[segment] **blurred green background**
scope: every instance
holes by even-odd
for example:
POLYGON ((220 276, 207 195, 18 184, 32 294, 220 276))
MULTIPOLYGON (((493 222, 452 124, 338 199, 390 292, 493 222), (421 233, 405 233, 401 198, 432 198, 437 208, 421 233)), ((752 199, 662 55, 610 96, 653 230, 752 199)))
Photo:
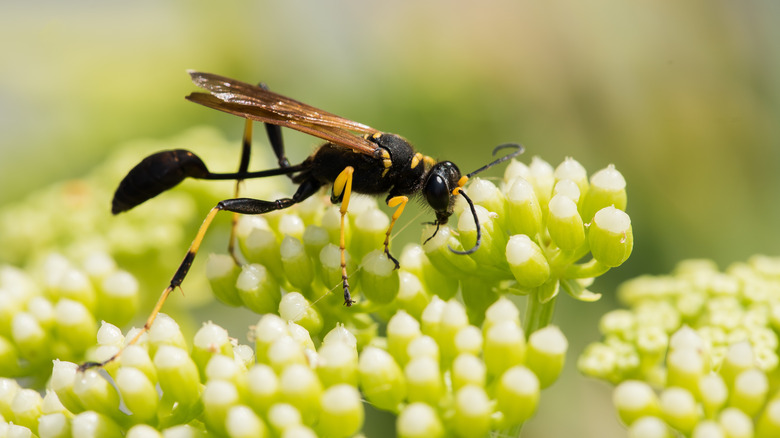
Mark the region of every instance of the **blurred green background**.
MULTIPOLYGON (((133 2, 68 1, 4 2, 0 9, 0 206, 52 182, 85 174, 124 140, 167 137, 199 124, 217 125, 236 142, 236 161, 242 121, 186 102, 182 97, 194 89, 184 70, 206 70, 251 82, 264 81, 274 90, 335 113, 408 138, 420 151, 459 163, 466 172, 486 162, 493 145, 516 141, 554 165, 572 155, 592 173, 612 162, 626 176, 635 238, 635 252, 626 264, 598 280, 594 289, 607 294, 596 306, 560 299, 556 319, 572 342, 567 375, 543 394, 540 412, 523 430, 526 437, 585 436, 623 436, 612 411, 608 386, 579 377, 572 366, 584 345, 599 338, 596 326, 599 315, 616 304, 610 293, 621 280, 644 273, 664 273, 685 257, 711 257, 722 267, 755 253, 778 254, 780 232, 780 3, 768 0, 660 2, 656 1, 429 1, 397 0, 390 2, 137 1, 133 2)), ((292 161, 304 158, 319 143, 309 136, 285 134, 292 161)), ((413 225, 401 240, 418 239, 413 225)))

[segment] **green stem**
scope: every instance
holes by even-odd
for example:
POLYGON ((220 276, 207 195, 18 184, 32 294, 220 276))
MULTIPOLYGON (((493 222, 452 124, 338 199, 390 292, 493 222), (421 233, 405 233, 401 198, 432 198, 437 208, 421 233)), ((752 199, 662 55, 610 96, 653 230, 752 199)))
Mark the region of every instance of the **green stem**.
POLYGON ((524 327, 526 338, 535 331, 547 326, 551 323, 555 305, 559 284, 558 279, 549 281, 535 290, 528 296, 525 316, 524 321, 524 327))

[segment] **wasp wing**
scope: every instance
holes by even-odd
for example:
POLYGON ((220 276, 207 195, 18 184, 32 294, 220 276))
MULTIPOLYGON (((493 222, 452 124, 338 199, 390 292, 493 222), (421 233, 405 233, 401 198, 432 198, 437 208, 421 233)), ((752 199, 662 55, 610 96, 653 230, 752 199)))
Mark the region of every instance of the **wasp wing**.
POLYGON ((333 114, 257 86, 215 74, 189 71, 192 79, 196 85, 209 91, 211 95, 200 93, 193 93, 186 99, 206 106, 250 119, 287 127, 351 148, 362 153, 373 154, 377 147, 375 144, 348 131, 372 134, 381 132, 368 126, 333 114))
POLYGON ((256 106, 226 102, 213 95, 204 93, 192 93, 185 99, 199 104, 244 118, 289 128, 320 138, 337 145, 351 149, 356 152, 374 156, 377 152, 377 145, 344 129, 323 125, 319 125, 286 118, 275 113, 265 111, 256 106))

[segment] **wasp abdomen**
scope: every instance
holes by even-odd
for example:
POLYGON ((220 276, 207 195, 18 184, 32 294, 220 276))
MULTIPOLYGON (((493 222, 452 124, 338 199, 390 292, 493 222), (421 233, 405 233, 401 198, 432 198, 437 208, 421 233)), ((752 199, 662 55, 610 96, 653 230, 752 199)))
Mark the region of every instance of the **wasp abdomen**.
POLYGON ((188 177, 204 177, 210 173, 202 160, 190 151, 179 149, 158 152, 147 157, 132 169, 121 182, 114 195, 112 202, 112 213, 117 214, 128 210, 142 203, 175 186, 188 177))

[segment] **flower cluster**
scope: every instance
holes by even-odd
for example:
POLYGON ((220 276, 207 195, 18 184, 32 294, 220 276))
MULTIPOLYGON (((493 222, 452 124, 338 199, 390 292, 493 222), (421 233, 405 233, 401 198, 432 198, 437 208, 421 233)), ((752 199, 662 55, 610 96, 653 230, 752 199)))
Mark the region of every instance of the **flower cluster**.
POLYGON ((588 347, 579 360, 579 369, 586 374, 618 384, 614 394, 614 402, 622 421, 633 430, 657 431, 652 436, 667 436, 672 429, 687 436, 773 437, 780 435, 780 403, 775 395, 780 371, 778 367, 778 334, 780 330, 780 259, 754 255, 747 263, 736 263, 721 273, 711 261, 691 260, 680 263, 672 275, 639 277, 620 286, 619 297, 630 309, 612 311, 602 318, 600 327, 605 339, 588 347))
POLYGON ((60 254, 52 254, 45 258, 40 265, 28 272, 8 265, 0 267, 0 376, 33 378, 36 386, 42 386, 50 372, 52 359, 77 360, 83 358, 85 353, 94 343, 96 322, 102 319, 114 321, 118 324, 126 324, 134 317, 138 306, 138 283, 132 275, 117 268, 113 259, 104 253, 95 252, 86 257, 81 266, 75 266, 60 254))
MULTIPOLYGON (((198 436, 203 433, 221 436, 352 436, 362 429, 365 404, 397 415, 396 428, 399 436, 483 436, 490 431, 515 434, 536 409, 540 391, 556 381, 568 346, 564 335, 550 323, 559 289, 585 302, 600 296, 585 289, 595 277, 624 262, 632 250, 633 238, 626 206, 625 180, 611 165, 588 178, 580 163, 568 158, 556 168, 535 157, 529 166, 513 160, 499 185, 476 177, 465 189, 474 202, 481 233, 480 249, 467 256, 450 251, 474 247, 478 235, 470 207, 459 200, 450 226, 423 230, 424 245, 409 244, 399 254, 399 270, 381 249, 390 220, 373 198, 352 195, 346 223, 346 265, 355 305, 344 308, 341 290, 340 213, 324 192, 290 208, 258 216, 241 216, 236 228, 237 254, 201 254, 214 297, 229 305, 245 307, 263 316, 251 331, 250 346, 240 344, 214 323, 204 324, 190 345, 176 320, 160 313, 149 331, 128 346, 140 329, 119 330, 136 312, 137 302, 156 298, 161 283, 172 276, 170 260, 179 261, 191 237, 180 230, 196 227, 203 213, 232 191, 232 184, 187 183, 144 205, 144 214, 127 213, 111 219, 106 212, 115 178, 125 172, 146 153, 159 149, 206 143, 226 148, 209 130, 196 130, 162 146, 152 143, 123 149, 105 165, 77 183, 60 184, 0 211, 0 226, 15 229, 23 217, 19 232, 0 234, 0 256, 20 264, 42 259, 40 270, 30 273, 7 268, 0 286, 15 298, 0 301, 0 311, 9 328, 0 327, 0 416, 0 435, 77 436, 198 436), (77 363, 104 360, 121 351, 119 358, 104 367, 113 384, 94 368, 79 372, 77 363), (6 377, 36 377, 32 387, 47 387, 44 396, 6 377), (527 295, 526 315, 521 319, 515 299, 527 295), (33 277, 46 279, 38 289, 30 289, 33 277), (67 257, 42 257, 54 249, 67 257), (29 338, 18 339, 17 324, 29 338), (44 316, 61 314, 64 322, 44 316), (134 275, 117 270, 118 264, 134 275)), ((205 281, 194 268, 185 282, 188 300, 205 281)), ((221 169, 232 166, 204 147, 198 146, 199 155, 221 169)), ((266 185, 256 196, 266 200, 286 197, 266 185)), ((225 220, 215 224, 209 234, 228 234, 225 220)))
MULTIPOLYGON (((150 437, 186 431, 189 436, 204 431, 221 436, 241 437, 272 436, 311 436, 350 437, 361 430, 364 417, 363 397, 376 408, 397 413, 397 434, 406 437, 435 437, 453 433, 463 437, 483 437, 491 430, 513 430, 534 414, 541 389, 553 383, 562 369, 567 343, 562 333, 553 326, 537 331, 526 341, 515 305, 503 297, 488 309, 482 329, 469 324, 464 307, 456 300, 444 301, 436 298, 424 309, 421 321, 400 310, 388 321, 386 338, 378 338, 359 352, 356 337, 340 325, 329 331, 317 345, 303 326, 266 313, 252 330, 255 349, 235 343, 221 327, 208 322, 196 333, 190 349, 176 322, 162 313, 140 341, 124 350, 119 360, 106 366, 114 386, 94 369, 80 372, 74 362, 56 361, 45 397, 8 379, 0 380, 0 411, 7 421, 41 436, 118 436, 150 437)), ((116 327, 105 322, 98 333, 97 359, 112 355, 127 341, 116 327)))

